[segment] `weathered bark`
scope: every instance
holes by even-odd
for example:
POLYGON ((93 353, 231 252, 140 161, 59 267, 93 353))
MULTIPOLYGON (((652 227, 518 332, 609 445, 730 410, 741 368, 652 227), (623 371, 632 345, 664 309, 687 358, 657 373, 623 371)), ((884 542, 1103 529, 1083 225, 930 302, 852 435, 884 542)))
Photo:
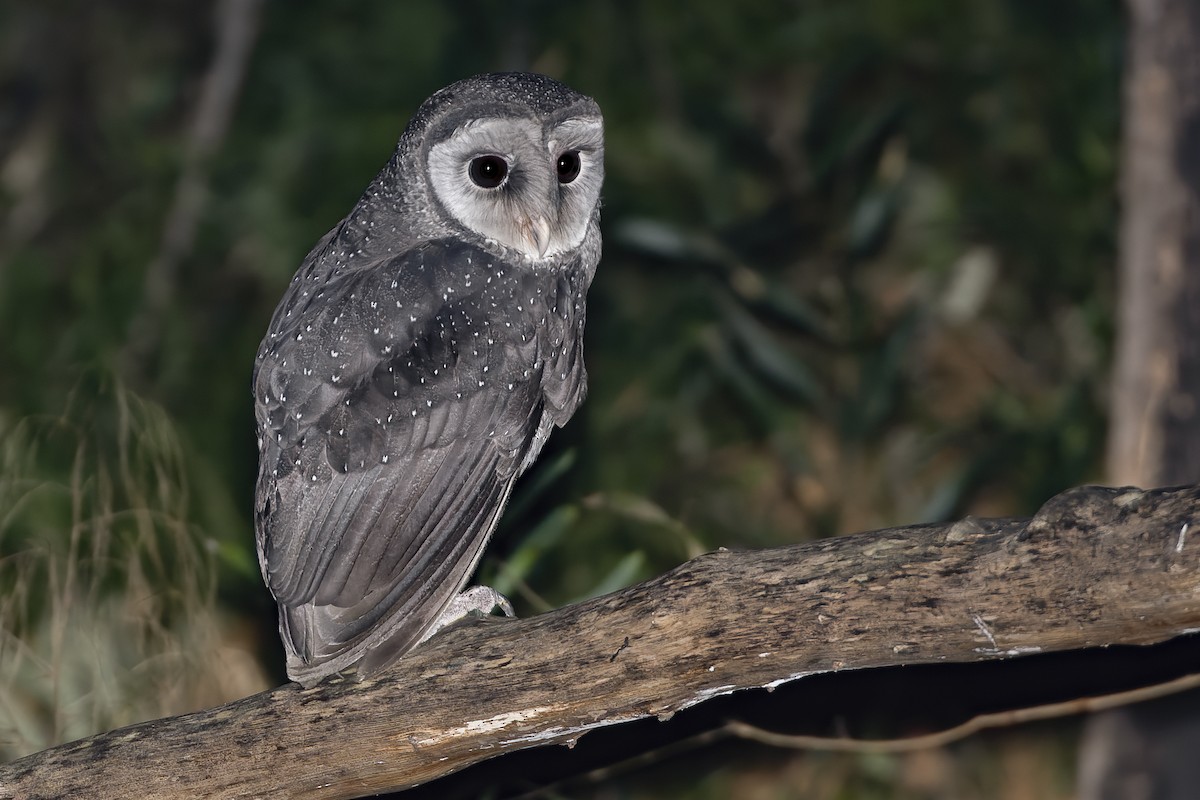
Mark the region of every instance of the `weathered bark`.
POLYGON ((553 743, 572 743, 591 729, 676 711, 739 689, 776 686, 819 672, 916 663, 977 661, 1098 645, 1155 643, 1200 628, 1200 543, 1189 527, 1200 512, 1200 487, 1148 491, 1086 487, 1054 497, 1033 519, 983 520, 890 529, 763 551, 709 553, 646 583, 534 618, 454 627, 411 653, 387 674, 364 682, 328 682, 308 691, 289 685, 206 711, 137 725, 39 753, 0 768, 0 797, 256 797, 348 798, 419 784, 505 752, 553 743))

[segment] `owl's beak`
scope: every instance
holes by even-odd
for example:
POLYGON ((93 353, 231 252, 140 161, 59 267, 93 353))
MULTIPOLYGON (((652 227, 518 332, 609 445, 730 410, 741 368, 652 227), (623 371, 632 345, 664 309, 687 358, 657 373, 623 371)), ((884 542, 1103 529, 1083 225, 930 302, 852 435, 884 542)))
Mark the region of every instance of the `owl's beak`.
POLYGON ((519 226, 523 236, 537 251, 540 257, 544 257, 548 249, 550 241, 550 226, 546 217, 540 216, 524 219, 519 226))

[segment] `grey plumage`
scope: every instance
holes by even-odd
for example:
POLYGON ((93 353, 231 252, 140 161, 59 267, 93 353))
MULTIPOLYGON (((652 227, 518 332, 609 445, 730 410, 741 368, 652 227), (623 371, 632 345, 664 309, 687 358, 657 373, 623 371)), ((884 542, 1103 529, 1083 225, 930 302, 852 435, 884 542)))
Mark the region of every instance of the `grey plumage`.
POLYGON ((565 424, 587 392, 582 349, 586 294, 600 256, 599 193, 603 175, 602 121, 594 101, 542 75, 509 73, 475 76, 433 94, 410 121, 393 156, 348 216, 310 251, 277 309, 258 354, 253 382, 261 459, 256 501, 256 531, 262 574, 279 604, 289 676, 306 685, 353 666, 363 675, 385 667, 421 640, 469 579, 517 478, 534 461, 552 428, 565 424))

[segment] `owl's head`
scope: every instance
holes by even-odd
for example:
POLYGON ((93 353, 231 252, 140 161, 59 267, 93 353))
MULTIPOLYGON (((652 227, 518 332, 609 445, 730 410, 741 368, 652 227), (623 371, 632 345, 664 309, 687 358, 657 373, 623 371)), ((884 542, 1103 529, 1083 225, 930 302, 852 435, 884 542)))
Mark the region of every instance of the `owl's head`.
POLYGON ((422 167, 431 198, 455 225, 535 260, 553 258, 580 246, 597 213, 603 176, 603 119, 594 100, 542 75, 526 73, 497 73, 476 76, 450 85, 427 100, 410 123, 405 135, 422 167))

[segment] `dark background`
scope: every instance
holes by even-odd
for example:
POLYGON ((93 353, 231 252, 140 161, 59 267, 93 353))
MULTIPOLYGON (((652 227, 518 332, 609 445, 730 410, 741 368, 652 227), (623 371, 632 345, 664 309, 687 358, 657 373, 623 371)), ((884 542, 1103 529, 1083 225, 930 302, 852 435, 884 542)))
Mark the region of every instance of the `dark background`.
MULTIPOLYGON (((605 254, 589 299, 589 401, 520 486, 480 574, 530 614, 638 581, 715 546, 762 547, 895 524, 1030 512, 1059 489, 1102 478, 1113 329, 1117 150, 1124 24, 1119 3, 1076 0, 697 2, 245 2, 26 0, 0 5, 0 753, 10 757, 128 722, 215 704, 283 681, 273 606, 257 572, 250 516, 256 461, 249 379, 255 349, 277 300, 308 248, 346 213, 389 154, 409 115, 436 88, 479 71, 532 68, 596 97, 606 116, 605 254)), ((1070 797, 1074 771, 1073 722, 981 736, 948 750, 901 757, 736 752, 702 776, 681 756, 662 764, 653 789, 634 776, 577 789, 594 797, 758 797, 1070 797)))

